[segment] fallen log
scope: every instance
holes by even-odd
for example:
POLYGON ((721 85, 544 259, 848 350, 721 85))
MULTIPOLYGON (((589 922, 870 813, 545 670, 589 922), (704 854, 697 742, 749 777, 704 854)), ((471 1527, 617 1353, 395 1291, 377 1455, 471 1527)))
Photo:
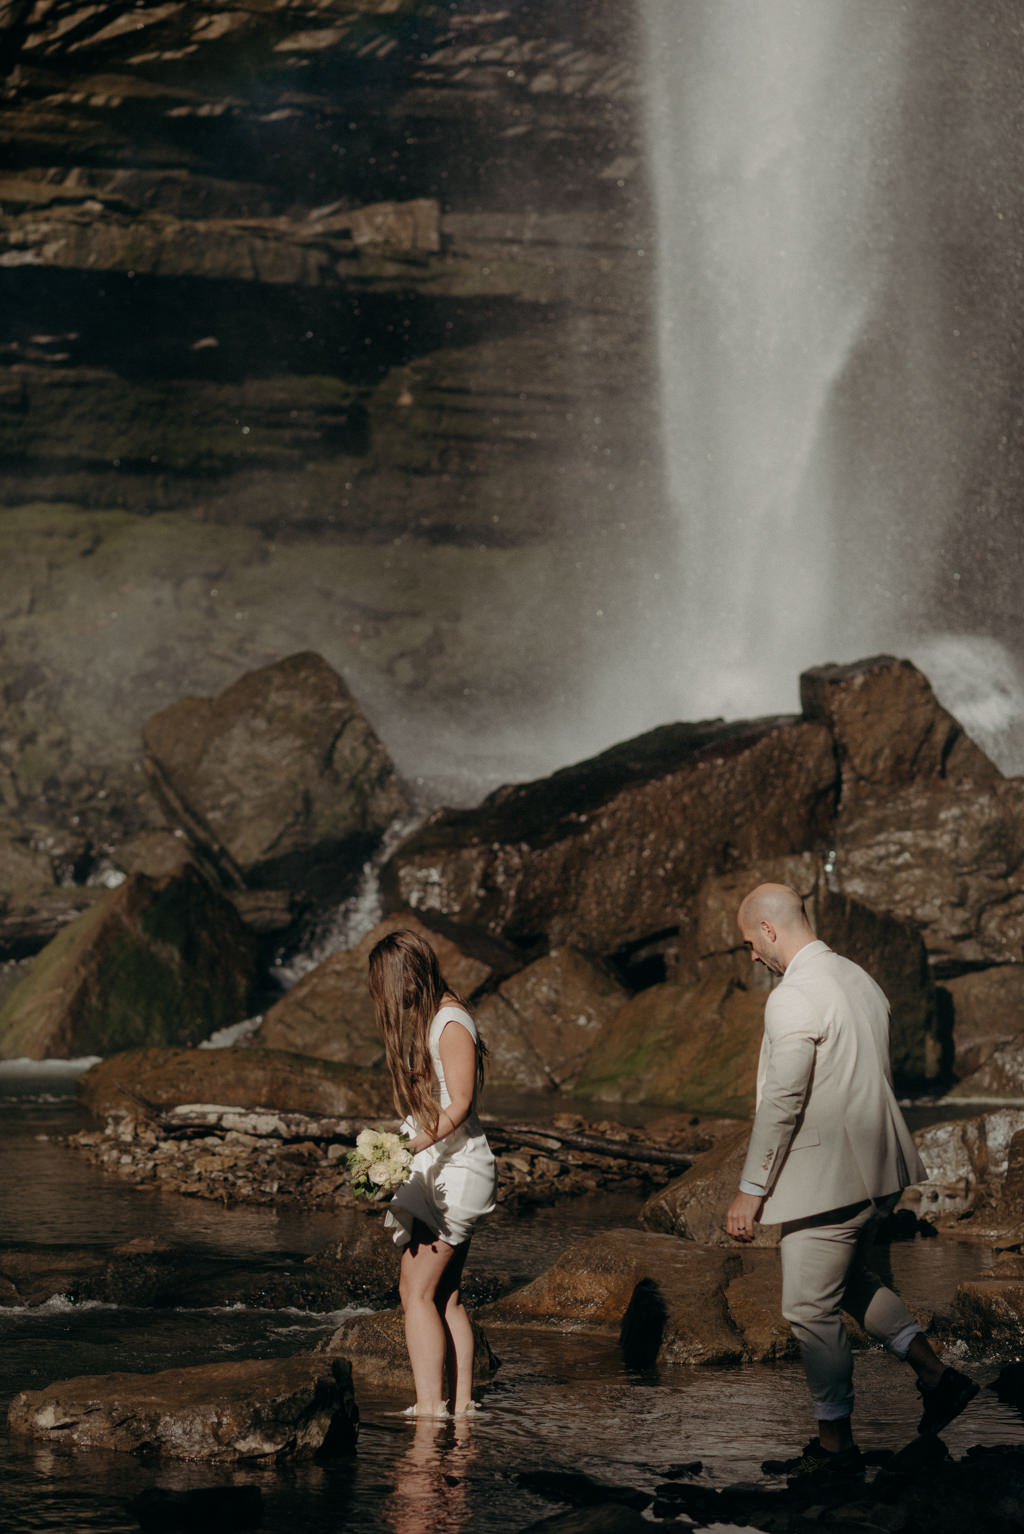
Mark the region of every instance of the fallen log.
POLYGON ((193 1103, 166 1107, 152 1103, 126 1088, 122 1088, 128 1096, 140 1106, 147 1121, 165 1137, 171 1139, 197 1138, 211 1134, 235 1132, 258 1138, 275 1138, 289 1143, 307 1140, 326 1143, 340 1142, 354 1145, 357 1134, 367 1125, 365 1120, 343 1119, 266 1108, 247 1109, 215 1104, 193 1103))
MULTIPOLYGON (((164 1107, 151 1103, 125 1087, 126 1094, 140 1106, 148 1122, 168 1139, 184 1139, 234 1131, 257 1138, 275 1138, 287 1143, 306 1141, 353 1144, 359 1132, 368 1125, 366 1120, 332 1118, 281 1110, 240 1108, 214 1104, 195 1103, 164 1107)), ((684 1172, 692 1165, 692 1158, 684 1152, 540 1126, 510 1124, 497 1120, 483 1120, 493 1148, 499 1151, 503 1143, 551 1153, 561 1150, 571 1150, 593 1156, 670 1167, 684 1172)))
POLYGON ((484 1124, 492 1149, 499 1147, 503 1140, 512 1144, 550 1152, 561 1148, 574 1150, 602 1157, 635 1161, 639 1163, 673 1167, 681 1171, 689 1169, 692 1164, 692 1157, 685 1153, 662 1148, 542 1127, 505 1123, 495 1120, 485 1119, 484 1124))

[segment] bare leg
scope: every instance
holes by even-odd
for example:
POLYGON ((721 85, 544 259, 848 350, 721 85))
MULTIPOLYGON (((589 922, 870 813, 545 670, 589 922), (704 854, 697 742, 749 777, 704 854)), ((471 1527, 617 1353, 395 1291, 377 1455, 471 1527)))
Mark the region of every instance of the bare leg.
POLYGON ((447 1368, 451 1409, 454 1415, 460 1416, 473 1409, 472 1397, 474 1342, 472 1327, 469 1317, 461 1301, 461 1279, 469 1247, 468 1240, 455 1249, 453 1258, 444 1273, 436 1295, 438 1308, 442 1313, 447 1342, 447 1368))
POLYGON ((443 1416, 446 1411, 443 1388, 445 1359, 448 1342, 446 1329, 437 1302, 438 1287, 457 1250, 437 1237, 417 1220, 413 1229, 413 1237, 402 1254, 399 1287, 405 1322, 405 1332, 416 1394, 415 1416, 443 1416))
POLYGON ((923 1334, 917 1334, 912 1340, 906 1354, 906 1359, 914 1369, 923 1386, 930 1390, 936 1386, 944 1373, 945 1367, 923 1334))
POLYGON ((852 1420, 850 1416, 837 1419, 819 1419, 817 1422, 819 1442, 826 1451, 836 1453, 853 1447, 852 1420))

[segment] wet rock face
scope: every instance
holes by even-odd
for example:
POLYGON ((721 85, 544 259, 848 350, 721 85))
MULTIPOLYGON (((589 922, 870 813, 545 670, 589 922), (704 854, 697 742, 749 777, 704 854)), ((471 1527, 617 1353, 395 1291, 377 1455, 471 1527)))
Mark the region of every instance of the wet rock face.
POLYGON ((257 944, 232 907, 191 867, 178 874, 154 880, 136 874, 60 932, 37 958, 0 1013, 0 1052, 8 1058, 80 1057, 145 1043, 196 1044, 217 1029, 245 1019, 256 992, 257 944))
POLYGON ((143 1375, 124 1373, 71 1379, 39 1390, 22 1392, 11 1404, 7 1424, 14 1435, 86 1448, 155 1453, 166 1458, 228 1462, 306 1458, 328 1449, 353 1446, 357 1420, 349 1367, 340 1360, 330 1366, 313 1354, 284 1359, 220 1363, 143 1375))
POLYGON ((634 60, 643 40, 638 9, 602 0, 586 5, 351 1, 342 7, 269 0, 250 10, 175 3, 124 13, 114 5, 44 1, 2 9, 0 297, 0 496, 17 521, 0 528, 0 586, 13 702, 0 752, 0 783, 50 816, 90 813, 101 826, 110 776, 132 788, 136 730, 147 713, 187 691, 217 692, 241 671, 310 644, 396 710, 427 697, 447 711, 471 689, 466 727, 500 675, 498 711, 549 666, 551 605, 572 606, 563 661, 575 674, 583 662, 580 617, 607 603, 576 575, 580 540, 606 539, 610 561, 638 531, 636 507, 657 505, 658 459, 649 319, 651 223, 643 177, 643 112, 634 60), (512 590, 539 633, 511 667, 505 628, 490 621, 512 590), (627 535, 619 531, 623 497, 635 507, 627 535), (83 633, 91 642, 88 675, 79 664, 83 633))
POLYGON ((515 974, 481 1002, 476 1012, 488 1049, 487 1073, 489 1082, 542 1089, 571 1088, 586 1069, 594 1051, 629 996, 604 965, 573 948, 559 948, 515 974))
POLYGON ((388 824, 408 807, 390 759, 340 677, 317 655, 305 653, 247 674, 214 699, 185 699, 149 719, 143 730, 148 775, 169 817, 218 868, 227 882, 241 885, 294 886, 324 896, 349 888, 367 855, 388 824))
POLYGON ((911 783, 969 780, 976 783, 996 781, 1001 775, 954 717, 936 701, 928 682, 909 661, 882 656, 845 665, 818 666, 802 674, 800 681, 801 704, 806 718, 827 721, 834 737, 841 769, 843 805, 868 797, 911 783))
POLYGON ((738 725, 668 725, 538 782, 496 791, 477 810, 440 812, 398 849, 383 873, 389 897, 431 919, 433 914, 482 927, 522 946, 571 944, 608 956, 683 922, 704 877, 740 857, 746 862, 803 849, 829 827, 836 785, 832 740, 827 728, 784 717, 738 725))
POLYGON ((907 788, 858 809, 838 821, 834 877, 840 890, 861 902, 919 927, 937 974, 954 974, 967 965, 1002 964, 1019 960, 1024 942, 1024 781, 1013 779, 989 785, 955 784, 934 789, 907 788))

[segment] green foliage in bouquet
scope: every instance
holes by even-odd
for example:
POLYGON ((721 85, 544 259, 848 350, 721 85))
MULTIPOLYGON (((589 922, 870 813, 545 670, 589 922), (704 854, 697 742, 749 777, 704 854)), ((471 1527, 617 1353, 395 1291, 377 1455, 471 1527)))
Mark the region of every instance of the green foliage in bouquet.
POLYGON ((374 1201, 379 1201, 390 1197, 410 1177, 413 1155, 408 1148, 408 1136, 403 1133, 377 1129, 364 1129, 357 1137, 355 1149, 348 1154, 347 1161, 353 1190, 358 1195, 374 1201))

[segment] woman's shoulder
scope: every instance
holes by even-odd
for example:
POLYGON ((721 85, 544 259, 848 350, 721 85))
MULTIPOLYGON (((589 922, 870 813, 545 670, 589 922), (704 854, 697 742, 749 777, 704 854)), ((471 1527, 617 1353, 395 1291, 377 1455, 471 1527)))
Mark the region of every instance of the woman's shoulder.
POLYGON ((436 1043, 448 1022, 457 1021, 465 1027, 473 1039, 477 1040, 477 1031, 475 1023, 471 1015, 462 1005, 453 1002, 443 1003, 431 1022, 430 1035, 431 1041, 436 1043))

